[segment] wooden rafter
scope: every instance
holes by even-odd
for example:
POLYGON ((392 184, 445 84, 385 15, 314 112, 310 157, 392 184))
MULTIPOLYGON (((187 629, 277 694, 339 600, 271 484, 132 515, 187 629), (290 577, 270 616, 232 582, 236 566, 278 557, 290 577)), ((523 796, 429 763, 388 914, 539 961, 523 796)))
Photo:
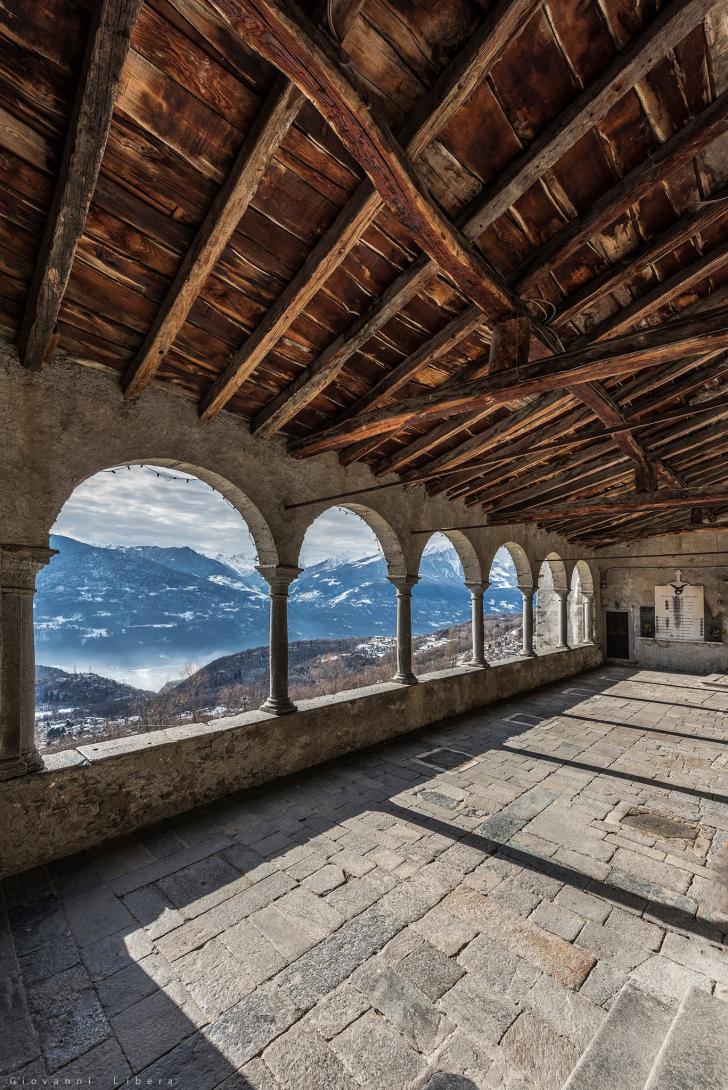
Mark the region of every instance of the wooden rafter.
POLYGON ((619 500, 604 500, 597 502, 580 502, 578 507, 572 508, 520 511, 501 516, 489 516, 489 521, 494 525, 516 522, 533 523, 565 519, 580 518, 586 515, 628 513, 639 511, 701 506, 705 507, 728 506, 728 493, 698 493, 686 496, 672 497, 662 492, 649 496, 637 496, 633 499, 619 500))
POLYGON ((241 147, 229 176, 213 202, 180 266, 156 315, 151 328, 138 354, 125 373, 122 384, 126 398, 138 396, 154 377, 187 318, 190 310, 253 198, 263 174, 301 108, 303 97, 285 78, 280 77, 264 102, 255 124, 241 147))
POLYGON ((660 365, 686 355, 695 355, 728 348, 728 309, 721 308, 696 318, 673 321, 657 328, 606 341, 583 349, 554 356, 547 361, 532 362, 515 371, 511 371, 408 399, 324 430, 316 435, 290 443, 289 448, 295 455, 304 456, 338 447, 366 435, 383 434, 414 418, 443 416, 559 389, 570 388, 581 383, 613 377, 660 365))
POLYGON ((61 165, 30 287, 18 339, 20 361, 29 369, 40 369, 51 347, 57 320, 78 244, 83 232, 111 126, 114 103, 123 67, 142 0, 101 0, 96 9, 90 31, 66 138, 61 165))
MULTIPOLYGON (((259 326, 233 358, 201 402, 201 416, 207 420, 220 411, 363 234, 385 203, 409 230, 442 271, 456 283, 459 289, 488 315, 521 311, 523 305, 479 254, 471 248, 427 194, 411 162, 433 137, 428 117, 407 142, 407 154, 390 133, 376 122, 363 98, 347 76, 329 43, 306 18, 268 0, 211 0, 242 38, 285 74, 307 95, 367 174, 373 186, 362 185, 309 256, 300 271, 259 326)), ((450 96, 452 112, 462 103, 461 92, 473 79, 474 70, 462 86, 459 79, 450 96)), ((439 102, 434 123, 440 128, 448 113, 439 102)), ((546 344, 552 343, 549 331, 541 331, 546 344)))
MULTIPOLYGON (((624 94, 625 89, 638 81, 703 18, 716 0, 681 0, 670 5, 581 95, 554 120, 479 199, 463 228, 466 237, 475 239, 510 206, 579 139, 601 120, 624 94)), ((280 429, 299 412, 333 380, 349 358, 400 309, 406 305, 437 273, 437 267, 420 262, 402 274, 381 304, 376 303, 316 359, 313 364, 259 413, 253 422, 253 430, 268 434, 280 429)))
POLYGON ((552 324, 560 330, 599 300, 627 285, 638 272, 659 261, 675 250, 728 217, 728 191, 725 187, 716 192, 710 200, 686 213, 668 228, 644 242, 624 260, 610 266, 601 273, 588 281, 578 290, 558 305, 552 324))
MULTIPOLYGON (((570 224, 555 235, 563 242, 563 251, 558 251, 554 238, 533 255, 528 264, 542 273, 553 267, 587 241, 590 236, 606 226, 623 211, 625 204, 636 201, 655 185, 655 173, 643 164, 632 171, 604 195, 587 216, 570 224)), ((721 108, 715 109, 715 103, 661 147, 656 154, 664 171, 675 169, 707 142, 711 141, 728 129, 728 93, 724 93, 721 108)), ((443 424, 434 429, 431 438, 424 435, 376 467, 376 472, 385 472, 399 468, 411 459, 425 453, 461 430, 458 425, 443 424)), ((705 211, 701 222, 706 226, 714 222, 723 211, 722 207, 713 206, 714 211, 705 211)), ((519 291, 528 290, 528 275, 514 278, 519 291)), ((635 267, 642 267, 642 258, 635 257, 635 267)), ((476 413, 472 423, 477 423, 483 414, 476 413)), ((635 460, 640 461, 639 453, 634 450, 635 460)), ((363 448, 359 447, 355 454, 360 454, 363 448)), ((586 343, 586 337, 576 342, 586 343)), ((630 266, 622 267, 625 273, 630 266)), ((657 254, 650 259, 657 260, 657 254)), ((607 419, 600 417, 605 424, 607 419)), ((348 457, 341 460, 353 460, 348 457)))
MULTIPOLYGON (((519 0, 508 2, 500 1, 488 15, 470 42, 443 74, 407 126, 402 138, 408 153, 415 162, 430 141, 434 139, 480 81, 484 79, 505 48, 541 1, 519 0)), ((321 354, 313 364, 258 413, 251 423, 251 431, 268 436, 279 430, 330 384, 353 353, 365 343, 392 316, 402 309, 399 277, 356 321, 321 354)), ((404 275, 413 294, 432 281, 433 269, 425 257, 420 257, 404 275)), ((384 207, 377 194, 377 211, 384 207)))
POLYGON ((606 228, 622 213, 642 198, 668 175, 684 165, 705 147, 728 131, 728 91, 725 91, 708 106, 655 150, 650 157, 635 167, 593 204, 588 213, 569 222, 531 256, 519 269, 515 284, 518 292, 527 292, 532 289, 536 280, 552 270, 576 253, 578 249, 606 228))
MULTIPOLYGON (((223 186, 215 198, 178 270, 156 315, 151 328, 138 354, 125 373, 122 384, 126 398, 137 396, 155 375, 185 322, 192 307, 255 195, 263 175, 307 99, 285 76, 278 76, 268 94, 223 186)), ((362 0, 346 1, 332 16, 342 41, 346 38, 362 5, 362 0)))
MULTIPOLYGON (((697 234, 728 216, 728 193, 720 190, 715 200, 681 218, 675 225, 644 245, 625 263, 612 267, 594 281, 590 281, 578 295, 567 300, 558 311, 554 321, 557 326, 573 319, 582 310, 587 308, 601 293, 615 291, 648 264, 659 259, 697 234)), ((428 470, 446 469, 475 457, 487 446, 489 433, 482 433, 462 442, 456 447, 428 463, 428 470)), ((679 272, 636 301, 633 322, 663 305, 674 297, 680 274, 679 272)), ((688 266, 686 287, 721 267, 726 259, 724 245, 688 266)), ((395 454, 375 468, 377 473, 400 469, 412 458, 432 448, 427 435, 395 454)), ((587 335, 577 338, 574 347, 602 339, 621 331, 628 323, 621 321, 624 311, 620 311, 613 319, 607 319, 587 335)), ((647 456, 642 446, 636 445, 631 437, 621 448, 639 463, 647 456)), ((614 414, 596 414, 607 427, 620 429, 616 433, 629 431, 614 414)), ((592 411, 607 394, 597 384, 592 384, 592 411)), ((462 424, 442 425, 440 443, 462 428, 462 424)), ((665 478, 679 488, 679 480, 665 465, 665 478)), ((433 489, 433 493, 446 490, 442 487, 433 489)), ((581 399, 585 405, 589 393, 581 399)), ((678 373, 680 365, 676 365, 674 373, 678 373)), ((693 305, 691 312, 700 308, 693 305)), ((585 394, 583 386, 578 392, 585 394)))

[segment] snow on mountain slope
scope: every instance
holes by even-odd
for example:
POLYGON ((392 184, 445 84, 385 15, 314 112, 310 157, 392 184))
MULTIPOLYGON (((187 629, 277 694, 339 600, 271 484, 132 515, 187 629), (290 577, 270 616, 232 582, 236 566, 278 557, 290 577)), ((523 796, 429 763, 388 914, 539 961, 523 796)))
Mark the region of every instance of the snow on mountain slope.
MULTIPOLYGON (((218 656, 266 644, 268 625, 268 588, 259 573, 234 557, 211 558, 189 548, 127 547, 96 547, 65 537, 52 537, 51 545, 60 552, 39 575, 35 609, 37 661, 51 665, 103 673, 113 671, 113 677, 134 682, 145 671, 145 684, 151 684, 151 669, 159 683, 179 675, 187 663, 199 664, 218 656)), ((334 639, 349 636, 392 636, 395 628, 394 589, 387 579, 385 559, 377 555, 352 560, 330 559, 306 568, 290 589, 289 630, 291 640, 334 639)), ((416 634, 467 621, 470 608, 469 594, 464 586, 461 566, 453 549, 440 547, 427 550, 421 561, 421 577, 413 592, 413 627, 416 634)), ((520 597, 505 567, 497 571, 485 608, 494 613, 520 609, 520 597)))

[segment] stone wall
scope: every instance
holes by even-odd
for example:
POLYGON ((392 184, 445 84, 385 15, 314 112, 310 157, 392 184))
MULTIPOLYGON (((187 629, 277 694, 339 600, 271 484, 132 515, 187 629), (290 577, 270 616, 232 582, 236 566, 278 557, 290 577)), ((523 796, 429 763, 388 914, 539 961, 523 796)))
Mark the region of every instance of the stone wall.
MULTIPOLYGON (((14 348, 0 343, 0 433, 3 437, 3 472, 0 476, 0 544, 47 546, 49 531, 66 500, 81 482, 108 467, 135 462, 168 465, 190 472, 216 487, 240 512, 248 524, 262 565, 296 565, 308 526, 333 503, 326 500, 291 510, 285 505, 381 484, 363 464, 342 467, 334 453, 298 461, 287 455, 283 437, 266 440, 251 436, 246 420, 223 411, 213 422, 200 422, 195 402, 152 387, 137 401, 123 401, 117 376, 59 359, 39 374, 20 368, 14 348)), ((368 522, 380 541, 391 576, 416 576, 428 536, 421 530, 484 523, 475 511, 441 497, 429 497, 422 486, 407 490, 396 488, 367 493, 346 504, 368 522)), ((449 535, 462 561, 467 581, 487 580, 492 559, 500 545, 512 544, 523 585, 535 586, 544 556, 568 556, 569 545, 563 538, 528 525, 463 530, 449 535)))
POLYGON ((645 667, 705 674, 728 671, 728 528, 711 528, 684 534, 662 535, 644 539, 627 548, 609 548, 610 557, 600 563, 602 614, 600 638, 606 641, 606 612, 625 609, 629 615, 629 658, 645 667), (678 567, 685 582, 703 586, 707 616, 715 621, 722 637, 721 642, 660 640, 640 636, 640 607, 654 607, 654 586, 673 582, 678 567))
POLYGON ((389 684, 302 702, 298 712, 280 718, 254 712, 205 724, 191 724, 145 735, 103 742, 48 756, 45 769, 0 785, 0 877, 55 859, 231 793, 302 769, 595 666, 603 660, 599 647, 586 646, 525 661, 515 659, 487 669, 460 669, 424 676, 416 686, 389 684))

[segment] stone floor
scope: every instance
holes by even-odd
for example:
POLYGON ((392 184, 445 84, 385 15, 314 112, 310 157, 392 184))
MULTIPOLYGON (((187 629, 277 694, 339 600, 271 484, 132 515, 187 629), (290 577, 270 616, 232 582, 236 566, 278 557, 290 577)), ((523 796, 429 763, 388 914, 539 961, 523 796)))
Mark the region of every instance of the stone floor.
POLYGON ((90 852, 4 881, 6 915, 0 923, 0 1068, 8 1086, 80 1079, 99 1090, 138 1075, 129 1085, 175 1086, 182 1090, 373 1090, 559 1087, 602 1022, 617 991, 628 977, 656 995, 678 997, 693 983, 728 998, 728 695, 692 677, 608 667, 432 728, 275 785, 231 798, 90 852))

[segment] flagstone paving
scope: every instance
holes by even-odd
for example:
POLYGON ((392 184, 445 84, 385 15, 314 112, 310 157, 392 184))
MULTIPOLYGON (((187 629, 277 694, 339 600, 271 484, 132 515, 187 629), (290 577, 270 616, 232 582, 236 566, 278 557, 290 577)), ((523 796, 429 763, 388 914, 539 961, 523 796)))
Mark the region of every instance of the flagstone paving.
POLYGON ((0 944, 0 1084, 43 1078, 80 1079, 99 1090, 138 1075, 142 1085, 173 1085, 182 1090, 379 1090, 555 1089, 561 1086, 628 977, 657 998, 674 1001, 693 985, 728 999, 728 694, 689 676, 608 667, 474 713, 261 789, 235 796, 141 833, 4 881, 0 944))

